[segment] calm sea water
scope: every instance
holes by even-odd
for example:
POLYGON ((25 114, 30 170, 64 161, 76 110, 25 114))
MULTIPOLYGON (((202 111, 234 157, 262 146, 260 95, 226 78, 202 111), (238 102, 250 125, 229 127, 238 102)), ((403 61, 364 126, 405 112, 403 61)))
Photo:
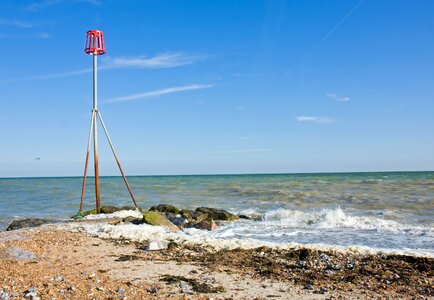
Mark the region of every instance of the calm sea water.
MULTIPOLYGON (((238 213, 260 213, 263 221, 257 222, 243 220, 221 228, 212 234, 219 238, 234 239, 245 239, 281 243, 294 242, 306 244, 321 244, 345 246, 363 246, 386 249, 411 250, 434 254, 434 172, 394 172, 389 173, 282 174, 268 175, 167 176, 145 176, 129 177, 129 181, 137 198, 139 206, 144 208, 161 203, 170 203, 182 208, 194 208, 200 206, 208 206, 222 208, 238 213)), ((63 219, 76 213, 78 209, 81 189, 81 178, 34 178, 0 179, 0 229, 4 229, 13 218, 28 217, 38 217, 63 219)), ((131 201, 120 177, 103 177, 101 181, 102 205, 132 205, 131 201)), ((91 177, 87 186, 86 209, 94 208, 93 182, 91 177)))

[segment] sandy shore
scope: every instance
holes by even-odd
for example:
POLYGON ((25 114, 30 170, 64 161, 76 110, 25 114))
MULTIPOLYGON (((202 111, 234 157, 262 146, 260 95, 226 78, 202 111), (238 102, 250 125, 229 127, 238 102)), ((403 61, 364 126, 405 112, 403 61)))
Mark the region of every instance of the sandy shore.
POLYGON ((135 243, 124 240, 106 240, 58 228, 54 225, 47 225, 33 229, 0 232, 0 296, 20 299, 24 297, 38 299, 249 299, 434 299, 434 259, 394 255, 348 254, 307 249, 277 250, 268 248, 224 250, 205 249, 198 245, 182 245, 171 243, 168 249, 155 251, 146 251, 146 243, 135 243))

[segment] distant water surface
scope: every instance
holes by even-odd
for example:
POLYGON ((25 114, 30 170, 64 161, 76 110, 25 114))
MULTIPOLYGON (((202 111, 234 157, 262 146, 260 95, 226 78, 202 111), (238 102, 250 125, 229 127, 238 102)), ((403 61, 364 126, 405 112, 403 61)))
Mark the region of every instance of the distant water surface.
MULTIPOLYGON (((257 222, 243 220, 221 228, 212 234, 219 238, 257 240, 278 243, 295 242, 305 244, 321 244, 345 246, 360 246, 396 250, 411 250, 434 254, 434 172, 395 172, 391 173, 346 173, 247 175, 163 176, 137 176, 128 178, 140 206, 145 208, 160 203, 169 203, 182 208, 195 208, 199 206, 208 206, 226 209, 236 213, 260 213, 263 221, 257 222)), ((81 188, 81 178, 72 177, 68 178, 16 178, 0 179, 0 229, 4 229, 13 218, 36 217, 63 219, 76 213, 79 205, 81 188)), ((101 182, 101 191, 102 205, 132 205, 121 177, 102 177, 101 182)), ((86 209, 94 208, 93 179, 89 178, 86 197, 86 209)))

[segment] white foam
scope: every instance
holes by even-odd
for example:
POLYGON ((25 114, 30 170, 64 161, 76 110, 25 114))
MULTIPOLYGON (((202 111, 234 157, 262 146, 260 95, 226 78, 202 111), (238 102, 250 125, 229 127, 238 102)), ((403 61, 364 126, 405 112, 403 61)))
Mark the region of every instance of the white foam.
POLYGON ((112 213, 108 214, 104 214, 90 215, 84 217, 83 219, 92 220, 102 219, 113 218, 120 218, 133 217, 140 218, 142 217, 142 213, 140 211, 136 210, 121 210, 123 211, 119 211, 112 213))
POLYGON ((324 209, 317 211, 304 211, 280 209, 274 210, 266 213, 263 218, 268 225, 278 225, 285 228, 314 228, 321 229, 350 228, 360 230, 373 230, 382 232, 401 233, 405 233, 415 235, 424 235, 434 237, 434 226, 405 224, 392 220, 383 219, 372 216, 352 216, 345 213, 340 207, 336 209, 324 209))
POLYGON ((138 225, 130 224, 112 225, 100 223, 95 224, 77 223, 71 223, 58 226, 68 230, 84 232, 91 235, 103 238, 120 239, 125 239, 138 242, 149 241, 158 241, 163 243, 167 243, 172 241, 181 244, 196 244, 218 250, 221 249, 250 249, 264 246, 272 248, 281 249, 307 248, 325 251, 333 251, 357 253, 374 254, 382 253, 389 254, 396 254, 417 256, 434 257, 434 253, 422 250, 406 249, 393 249, 375 248, 364 246, 351 246, 329 245, 321 243, 302 244, 293 242, 277 243, 263 241, 247 238, 237 238, 225 236, 226 231, 220 227, 217 231, 213 232, 205 231, 193 228, 183 231, 175 233, 168 231, 162 227, 148 225, 144 224, 138 225), (218 231, 224 233, 219 236, 218 231))

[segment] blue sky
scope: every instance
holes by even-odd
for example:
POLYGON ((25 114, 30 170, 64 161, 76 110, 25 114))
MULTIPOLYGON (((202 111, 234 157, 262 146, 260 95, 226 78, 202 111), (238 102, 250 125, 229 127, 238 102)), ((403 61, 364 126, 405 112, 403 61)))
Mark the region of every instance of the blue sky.
MULTIPOLYGON (((128 175, 227 173, 434 170, 434 32, 434 1, 379 1, 367 0, 323 1, 125 1, 91 0, 0 1, 0 129, 0 177, 17 176, 62 176, 82 174, 92 102, 92 58, 83 52, 86 30, 99 29, 105 32, 107 53, 99 58, 99 106, 125 170, 128 175)), ((116 166, 100 130, 100 158, 102 175, 117 175, 116 166)))

